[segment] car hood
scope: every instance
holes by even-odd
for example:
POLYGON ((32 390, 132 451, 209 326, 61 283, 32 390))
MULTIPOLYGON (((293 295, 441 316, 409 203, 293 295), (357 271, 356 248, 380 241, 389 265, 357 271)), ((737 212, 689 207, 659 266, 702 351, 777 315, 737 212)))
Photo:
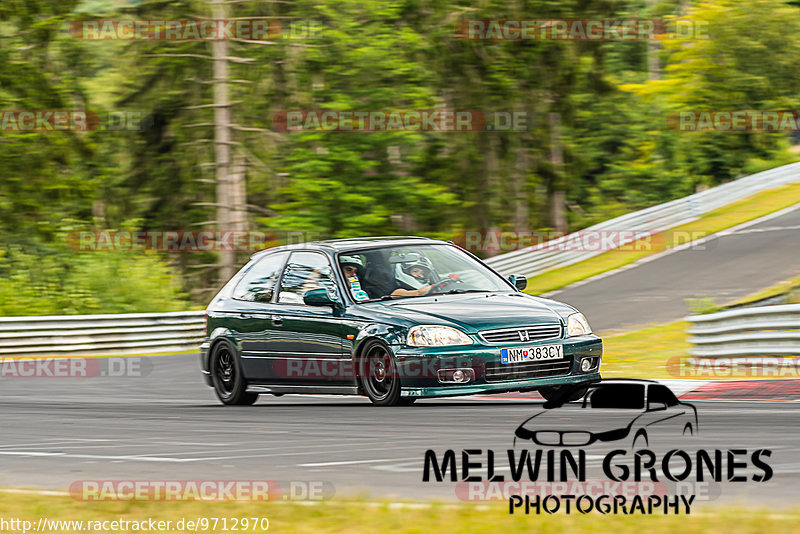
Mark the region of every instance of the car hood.
POLYGON ((524 422, 521 427, 529 431, 578 431, 601 432, 625 428, 641 414, 642 410, 630 409, 601 409, 581 408, 579 404, 568 404, 561 407, 543 411, 524 422))
POLYGON ((478 331, 521 326, 560 322, 560 315, 549 306, 539 300, 520 293, 474 293, 458 295, 443 295, 407 298, 380 303, 384 311, 402 315, 417 321, 438 324, 452 323, 471 333, 478 331))

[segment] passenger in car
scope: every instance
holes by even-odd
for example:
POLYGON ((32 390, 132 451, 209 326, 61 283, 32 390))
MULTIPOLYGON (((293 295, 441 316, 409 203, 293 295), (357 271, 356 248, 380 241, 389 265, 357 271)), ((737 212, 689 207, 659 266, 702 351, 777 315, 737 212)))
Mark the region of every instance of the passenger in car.
POLYGON ((413 287, 408 283, 398 279, 397 283, 399 287, 390 294, 393 296, 423 296, 428 294, 434 285, 432 264, 428 258, 424 257, 420 257, 417 261, 400 264, 400 271, 411 277, 408 281, 413 283, 419 287, 413 287))

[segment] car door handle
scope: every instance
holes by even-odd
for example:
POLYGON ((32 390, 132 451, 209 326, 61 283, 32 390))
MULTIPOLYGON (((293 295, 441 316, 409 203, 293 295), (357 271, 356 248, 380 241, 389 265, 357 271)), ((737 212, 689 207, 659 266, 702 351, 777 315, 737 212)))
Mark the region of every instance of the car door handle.
POLYGON ((272 324, 275 326, 280 326, 283 324, 283 320, 282 317, 278 316, 272 316, 272 324))
POLYGON ((240 313, 239 316, 242 319, 249 319, 253 318, 253 315, 248 313, 240 313))

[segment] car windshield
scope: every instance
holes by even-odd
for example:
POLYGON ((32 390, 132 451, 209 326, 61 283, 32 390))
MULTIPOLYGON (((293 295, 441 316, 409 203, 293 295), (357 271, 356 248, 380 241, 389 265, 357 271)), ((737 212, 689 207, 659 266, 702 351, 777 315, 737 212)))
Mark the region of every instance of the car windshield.
POLYGON ((589 388, 584 397, 577 402, 582 402, 582 407, 596 409, 633 409, 640 410, 644 408, 645 389, 643 384, 607 384, 589 388))
POLYGON ((339 264, 354 300, 361 302, 442 294, 507 291, 512 290, 510 284, 455 246, 442 244, 438 245, 416 245, 365 249, 339 253, 339 264))

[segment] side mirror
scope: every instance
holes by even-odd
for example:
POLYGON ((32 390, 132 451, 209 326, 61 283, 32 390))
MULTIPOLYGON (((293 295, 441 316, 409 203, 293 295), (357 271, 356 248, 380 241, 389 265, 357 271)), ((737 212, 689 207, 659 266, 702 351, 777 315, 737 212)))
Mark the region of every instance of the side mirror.
POLYGON ((648 402, 647 411, 654 411, 665 410, 668 408, 667 407, 666 403, 662 402, 648 402))
POLYGON ((518 289, 521 291, 527 287, 527 278, 523 275, 515 275, 513 274, 508 276, 508 280, 518 289))
POLYGON ((313 306, 332 306, 336 307, 338 303, 334 300, 326 289, 322 288, 307 291, 303 297, 303 301, 306 305, 313 306))

